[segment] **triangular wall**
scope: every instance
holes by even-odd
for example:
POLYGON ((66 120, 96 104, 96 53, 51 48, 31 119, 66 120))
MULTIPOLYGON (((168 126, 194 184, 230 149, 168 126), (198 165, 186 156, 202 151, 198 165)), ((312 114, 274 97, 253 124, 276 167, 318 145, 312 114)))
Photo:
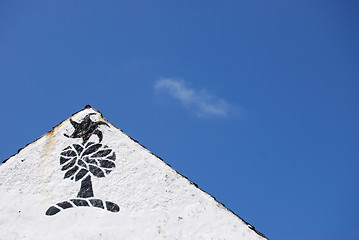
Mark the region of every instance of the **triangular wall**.
POLYGON ((103 118, 97 110, 88 107, 61 123, 51 131, 27 146, 10 158, 0 166, 0 239, 124 239, 128 240, 169 239, 182 239, 186 240, 201 239, 205 240, 234 239, 257 240, 266 238, 208 194, 203 191, 164 162, 103 118))

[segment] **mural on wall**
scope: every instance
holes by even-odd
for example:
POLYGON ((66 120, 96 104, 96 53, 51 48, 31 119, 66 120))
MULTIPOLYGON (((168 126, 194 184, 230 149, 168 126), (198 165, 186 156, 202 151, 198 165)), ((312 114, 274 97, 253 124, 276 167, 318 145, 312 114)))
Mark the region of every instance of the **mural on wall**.
POLYGON ((104 178, 117 166, 115 164, 116 156, 115 152, 107 146, 102 144, 103 135, 98 127, 102 125, 109 127, 107 123, 101 121, 93 122, 90 117, 96 113, 92 113, 85 116, 83 120, 79 123, 76 122, 70 119, 70 121, 75 130, 70 136, 64 134, 65 137, 72 138, 81 138, 83 143, 70 145, 61 151, 60 156, 60 166, 62 171, 64 171, 64 179, 69 179, 75 182, 81 181, 81 186, 76 198, 64 201, 48 208, 46 215, 50 216, 56 214, 62 210, 75 207, 95 207, 107 210, 111 212, 118 212, 120 209, 118 205, 112 202, 94 198, 91 177, 104 178), (89 140, 95 134, 98 138, 98 142, 89 142, 89 140))

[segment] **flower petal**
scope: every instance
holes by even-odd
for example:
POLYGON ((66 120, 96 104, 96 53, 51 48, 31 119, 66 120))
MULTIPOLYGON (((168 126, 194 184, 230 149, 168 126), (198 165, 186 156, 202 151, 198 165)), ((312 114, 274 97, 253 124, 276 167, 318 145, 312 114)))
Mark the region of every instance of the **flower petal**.
POLYGON ((81 169, 76 175, 75 177, 75 181, 77 181, 84 177, 88 172, 89 171, 85 169, 81 169))
POLYGON ((70 177, 74 175, 79 168, 80 167, 76 166, 72 168, 65 173, 64 178, 65 179, 70 177))
POLYGON ((89 165, 89 169, 92 174, 97 177, 105 177, 105 176, 102 170, 99 168, 93 165, 89 165))
POLYGON ((89 163, 93 164, 98 165, 97 161, 93 159, 88 158, 90 157, 85 157, 84 160, 88 163, 89 163))
POLYGON ((77 165, 78 165, 84 168, 87 168, 87 166, 85 162, 80 159, 77 161, 77 165))
POLYGON ((67 158, 66 156, 66 158, 62 156, 60 158, 60 165, 61 165, 67 162, 68 161, 73 159, 73 157, 71 158, 67 158))
POLYGON ((95 143, 93 142, 88 142, 85 147, 86 148, 91 145, 95 143))
POLYGON ((73 144, 73 146, 77 152, 78 154, 79 155, 80 155, 84 148, 80 145, 76 144, 73 144))
POLYGON ((110 149, 105 149, 107 150, 102 150, 97 152, 90 157, 104 157, 108 155, 110 153, 111 153, 112 150, 110 149))
POLYGON ((83 155, 87 155, 93 153, 99 149, 102 145, 103 144, 95 144, 91 146, 84 151, 83 155))
POLYGON ((106 160, 98 160, 100 164, 100 167, 109 168, 114 168, 116 166, 112 161, 106 160))
POLYGON ((114 151, 113 154, 109 157, 107 157, 107 159, 115 161, 116 159, 116 155, 114 151))
POLYGON ((64 171, 74 166, 74 165, 76 161, 75 162, 76 159, 75 158, 61 168, 62 171, 64 171))
POLYGON ((64 151, 60 154, 63 156, 70 157, 72 156, 73 157, 77 155, 75 151, 71 150, 66 150, 68 151, 64 151))

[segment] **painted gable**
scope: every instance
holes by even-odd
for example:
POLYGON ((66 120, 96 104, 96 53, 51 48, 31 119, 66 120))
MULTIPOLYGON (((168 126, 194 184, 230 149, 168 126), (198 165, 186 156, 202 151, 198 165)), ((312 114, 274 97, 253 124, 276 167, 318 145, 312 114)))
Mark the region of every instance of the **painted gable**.
POLYGON ((137 239, 198 239, 208 240, 233 239, 258 240, 266 238, 252 227, 186 178, 181 175, 164 162, 103 118, 101 113, 91 107, 87 107, 61 123, 51 131, 27 146, 0 165, 0 219, 1 239, 137 239))

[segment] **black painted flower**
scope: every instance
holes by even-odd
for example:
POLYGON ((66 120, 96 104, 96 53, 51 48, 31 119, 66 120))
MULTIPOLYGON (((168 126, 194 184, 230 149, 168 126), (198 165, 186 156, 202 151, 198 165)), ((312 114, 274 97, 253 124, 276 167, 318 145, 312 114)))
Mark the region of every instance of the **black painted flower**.
POLYGON ((115 153, 107 146, 99 143, 90 142, 84 145, 82 144, 74 144, 64 149, 61 153, 60 160, 61 170, 66 171, 64 175, 64 179, 67 178, 75 179, 77 181, 82 179, 90 174, 100 178, 104 177, 112 171, 115 166, 116 166, 114 162, 116 158, 115 153))

